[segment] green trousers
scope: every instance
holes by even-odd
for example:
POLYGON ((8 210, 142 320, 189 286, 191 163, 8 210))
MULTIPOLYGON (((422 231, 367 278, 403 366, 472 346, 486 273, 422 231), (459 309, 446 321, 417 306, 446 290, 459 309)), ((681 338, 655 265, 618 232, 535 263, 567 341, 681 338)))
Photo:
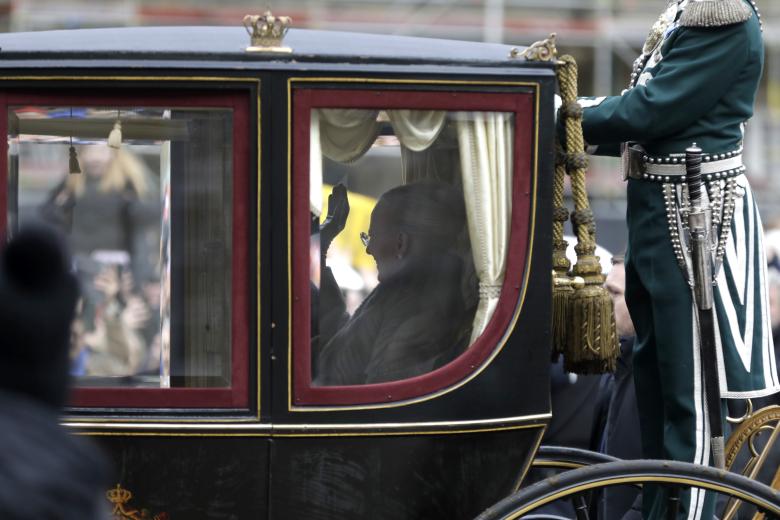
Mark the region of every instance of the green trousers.
MULTIPOLYGON (((634 350, 634 373, 642 436, 643 458, 673 460, 709 464, 709 430, 706 420, 704 389, 697 343, 694 338, 692 293, 685 277, 675 258, 671 243, 661 184, 643 181, 630 181, 628 192, 629 245, 626 257, 626 299, 637 334, 634 350)), ((705 497, 703 491, 695 490, 682 495, 681 518, 712 518, 714 503, 712 496, 705 497)), ((662 487, 650 485, 643 489, 643 516, 648 519, 665 518, 666 493, 662 487)))
MULTIPOLYGON (((685 232, 679 209, 685 205, 685 191, 681 186, 629 179, 627 216, 629 243, 626 258, 626 300, 637 334, 634 353, 634 372, 644 458, 667 459, 710 465, 710 436, 700 352, 698 324, 689 277, 691 260, 683 253, 679 260, 687 267, 681 268, 672 245, 672 230, 684 240, 685 232)), ((721 398, 752 398, 765 396, 780 391, 780 380, 774 357, 766 278, 767 268, 763 244, 761 219, 749 183, 743 174, 729 180, 714 180, 703 192, 718 200, 727 199, 734 203, 732 215, 727 218, 720 203, 714 203, 714 223, 728 222, 728 233, 716 228, 722 253, 716 265, 716 282, 713 288, 715 336, 721 398)), ((712 500, 698 489, 684 496, 684 519, 712 518, 712 500)), ((650 486, 644 491, 645 518, 659 518, 667 504, 659 489, 650 486)))

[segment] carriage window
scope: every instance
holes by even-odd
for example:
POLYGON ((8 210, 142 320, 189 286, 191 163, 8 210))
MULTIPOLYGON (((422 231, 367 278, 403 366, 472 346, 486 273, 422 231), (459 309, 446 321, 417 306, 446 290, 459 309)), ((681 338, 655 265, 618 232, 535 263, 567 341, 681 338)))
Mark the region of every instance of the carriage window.
POLYGON ((71 370, 79 386, 181 387, 192 388, 230 387, 231 383, 231 304, 232 110, 214 108, 9 106, 9 163, 7 224, 10 235, 26 223, 41 219, 59 228, 66 237, 74 256, 74 267, 82 286, 82 295, 72 333, 71 370))
POLYGON ((324 108, 311 110, 310 135, 310 213, 312 218, 310 246, 311 326, 311 370, 313 387, 373 384, 400 380, 434 371, 465 353, 486 327, 496 307, 504 278, 511 209, 514 114, 505 112, 468 112, 388 109, 380 110, 324 108))

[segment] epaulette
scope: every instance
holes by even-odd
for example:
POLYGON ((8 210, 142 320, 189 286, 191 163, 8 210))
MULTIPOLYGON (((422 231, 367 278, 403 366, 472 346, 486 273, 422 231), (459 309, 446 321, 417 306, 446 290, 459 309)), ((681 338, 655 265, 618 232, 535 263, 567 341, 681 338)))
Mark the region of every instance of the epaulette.
POLYGON ((679 25, 686 27, 716 27, 736 24, 745 22, 753 15, 753 11, 749 5, 742 0, 691 0, 685 8, 679 20, 679 25))

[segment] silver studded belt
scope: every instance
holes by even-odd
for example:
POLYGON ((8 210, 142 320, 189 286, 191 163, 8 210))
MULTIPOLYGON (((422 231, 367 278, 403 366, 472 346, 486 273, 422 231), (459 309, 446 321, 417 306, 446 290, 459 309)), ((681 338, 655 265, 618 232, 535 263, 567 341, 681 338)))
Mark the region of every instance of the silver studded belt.
MULTIPOLYGON (((650 156, 639 144, 626 144, 623 149, 622 156, 624 180, 629 178, 670 183, 686 182, 685 153, 658 157, 650 156)), ((730 152, 719 154, 704 154, 701 169, 704 179, 708 181, 733 177, 744 173, 746 169, 742 159, 742 148, 730 152)))

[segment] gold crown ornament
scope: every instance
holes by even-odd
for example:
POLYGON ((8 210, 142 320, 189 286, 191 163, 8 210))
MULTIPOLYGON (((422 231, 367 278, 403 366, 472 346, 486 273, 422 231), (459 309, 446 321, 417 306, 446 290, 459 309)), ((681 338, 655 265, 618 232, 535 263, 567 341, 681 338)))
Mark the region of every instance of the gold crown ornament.
POLYGON ((292 51, 289 47, 283 46, 283 39, 287 32, 292 21, 291 17, 283 16, 274 16, 270 11, 266 11, 263 15, 246 15, 243 20, 243 24, 251 39, 251 45, 245 49, 248 52, 279 52, 288 53, 292 51))
POLYGON ((106 498, 113 506, 111 513, 112 520, 142 520, 146 519, 155 520, 170 520, 170 515, 165 511, 150 517, 149 511, 145 509, 140 510, 127 506, 133 495, 128 489, 122 488, 120 484, 117 484, 116 488, 111 489, 106 492, 106 498))
POLYGON ((128 490, 121 487, 118 483, 116 487, 106 492, 106 497, 115 507, 115 511, 119 510, 123 506, 132 498, 132 493, 128 490))

